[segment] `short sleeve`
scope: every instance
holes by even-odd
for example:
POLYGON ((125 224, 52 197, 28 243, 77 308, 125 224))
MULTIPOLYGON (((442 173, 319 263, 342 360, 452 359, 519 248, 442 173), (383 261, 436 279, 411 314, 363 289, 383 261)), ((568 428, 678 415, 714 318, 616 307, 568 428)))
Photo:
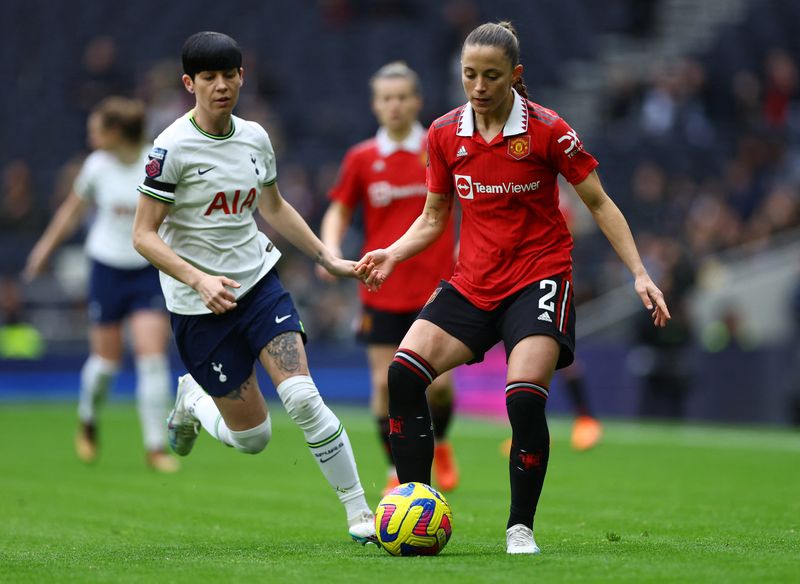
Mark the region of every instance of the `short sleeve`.
POLYGON ((427 164, 426 177, 427 187, 428 191, 440 194, 449 194, 453 192, 453 180, 451 172, 442 153, 438 140, 438 135, 433 125, 428 130, 427 149, 427 164))
POLYGON ((340 167, 336 181, 328 195, 330 200, 339 202, 351 209, 357 207, 363 196, 363 189, 358 170, 357 159, 355 151, 351 148, 346 154, 340 167))
POLYGON ((550 146, 550 157, 555 167, 565 178, 570 184, 577 184, 581 182, 598 166, 598 162, 592 155, 585 151, 583 144, 578 135, 563 119, 559 118, 553 123, 550 146))
POLYGON ((73 184, 73 190, 78 197, 87 201, 93 201, 96 196, 96 182, 98 162, 97 153, 92 153, 84 162, 78 175, 73 184))
POLYGON ((175 200, 174 194, 181 174, 181 164, 176 145, 172 144, 162 136, 157 138, 145 161, 144 168, 145 178, 138 188, 139 192, 167 204, 174 204, 175 200))
POLYGON ((277 166, 276 157, 272 143, 267 132, 259 123, 252 121, 245 122, 256 130, 263 140, 261 148, 262 157, 264 161, 265 167, 264 179, 261 181, 262 186, 269 186, 275 183, 277 179, 277 166))

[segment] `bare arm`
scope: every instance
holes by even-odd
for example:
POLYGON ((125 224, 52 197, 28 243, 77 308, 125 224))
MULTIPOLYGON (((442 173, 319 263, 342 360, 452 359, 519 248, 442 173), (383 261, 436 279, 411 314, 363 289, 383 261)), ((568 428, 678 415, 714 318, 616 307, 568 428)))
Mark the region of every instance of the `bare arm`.
POLYGON ((341 245, 345 234, 351 223, 353 212, 350 208, 338 201, 333 201, 330 205, 322 219, 320 238, 325 245, 336 255, 341 256, 341 245))
POLYGON ((88 204, 86 200, 79 197, 75 192, 71 191, 68 196, 61 204, 44 232, 28 256, 24 272, 25 279, 29 281, 41 274, 51 255, 62 241, 74 233, 79 221, 85 214, 88 204))
POLYGON ((356 272, 365 280, 365 284, 372 290, 378 289, 394 268, 396 264, 416 255, 428 247, 442 234, 446 227, 451 214, 454 200, 452 193, 446 194, 438 194, 429 191, 422 214, 416 219, 402 236, 387 248, 370 251, 356 264, 356 272))
POLYGON ((236 307, 235 297, 226 287, 238 288, 241 284, 224 276, 212 276, 200 270, 178 256, 159 236, 158 230, 169 212, 170 206, 145 195, 140 195, 133 226, 133 244, 135 249, 152 264, 163 272, 191 287, 199 293, 205 305, 217 315, 236 307))
MULTIPOLYGON (((331 253, 338 257, 342 257, 341 245, 345 234, 351 223, 353 212, 350 208, 338 201, 333 201, 328 208, 322 220, 320 238, 325 245, 331 250, 331 253)), ((324 280, 331 281, 335 279, 321 266, 317 265, 316 272, 317 276, 324 280)))
POLYGON ((635 289, 647 309, 652 311, 655 326, 664 326, 671 317, 662 292, 652 281, 642 262, 633 237, 627 222, 619 209, 604 190, 597 174, 594 170, 585 180, 574 186, 576 191, 591 213, 594 219, 620 258, 635 278, 635 289))
POLYGON ((307 255, 333 275, 355 277, 354 262, 341 259, 335 256, 327 246, 318 238, 300 215, 282 196, 276 182, 263 188, 258 208, 259 212, 264 219, 294 246, 307 255))

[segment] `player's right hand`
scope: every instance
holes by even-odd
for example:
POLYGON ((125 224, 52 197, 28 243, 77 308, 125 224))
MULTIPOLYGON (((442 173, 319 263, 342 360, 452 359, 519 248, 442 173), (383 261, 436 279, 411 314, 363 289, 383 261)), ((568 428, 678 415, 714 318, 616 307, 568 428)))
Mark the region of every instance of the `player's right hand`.
POLYGON ((224 276, 219 276, 205 275, 198 283, 195 289, 200 295, 205 305, 215 314, 222 314, 237 307, 235 295, 227 288, 239 288, 241 285, 236 281, 224 276))
POLYGON ((369 291, 377 291, 392 271, 395 263, 386 249, 379 249, 368 252, 356 264, 354 269, 358 278, 362 280, 369 291))

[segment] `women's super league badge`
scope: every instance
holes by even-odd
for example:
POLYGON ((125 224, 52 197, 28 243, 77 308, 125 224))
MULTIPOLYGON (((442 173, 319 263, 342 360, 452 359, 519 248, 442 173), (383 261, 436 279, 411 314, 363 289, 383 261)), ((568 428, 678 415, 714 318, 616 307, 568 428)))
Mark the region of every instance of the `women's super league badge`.
POLYGON ((508 152, 510 156, 518 160, 522 159, 528 155, 530 151, 530 135, 524 135, 522 136, 518 136, 511 139, 508 144, 508 152))
POLYGON ((162 148, 154 147, 148 155, 148 160, 145 166, 146 175, 150 178, 156 178, 162 174, 164 161, 167 154, 167 150, 162 148))

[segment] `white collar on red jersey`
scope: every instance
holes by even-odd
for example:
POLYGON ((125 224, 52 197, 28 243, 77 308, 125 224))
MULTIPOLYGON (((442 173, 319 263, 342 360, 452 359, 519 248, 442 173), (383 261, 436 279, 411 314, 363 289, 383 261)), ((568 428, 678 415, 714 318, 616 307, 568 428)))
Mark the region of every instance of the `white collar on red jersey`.
MULTIPOLYGON (((503 131, 504 137, 525 133, 528 127, 528 114, 524 99, 512 88, 514 99, 512 109, 504 126, 503 131)), ((459 120, 458 129, 455 135, 465 137, 471 137, 475 131, 473 109, 468 101, 462 111, 459 120)))
POLYGON ((383 157, 387 157, 398 151, 405 151, 417 153, 422 151, 423 141, 425 137, 425 130, 419 122, 415 122, 406 138, 401 142, 396 142, 390 138, 385 128, 381 127, 378 131, 376 137, 378 152, 383 157))

